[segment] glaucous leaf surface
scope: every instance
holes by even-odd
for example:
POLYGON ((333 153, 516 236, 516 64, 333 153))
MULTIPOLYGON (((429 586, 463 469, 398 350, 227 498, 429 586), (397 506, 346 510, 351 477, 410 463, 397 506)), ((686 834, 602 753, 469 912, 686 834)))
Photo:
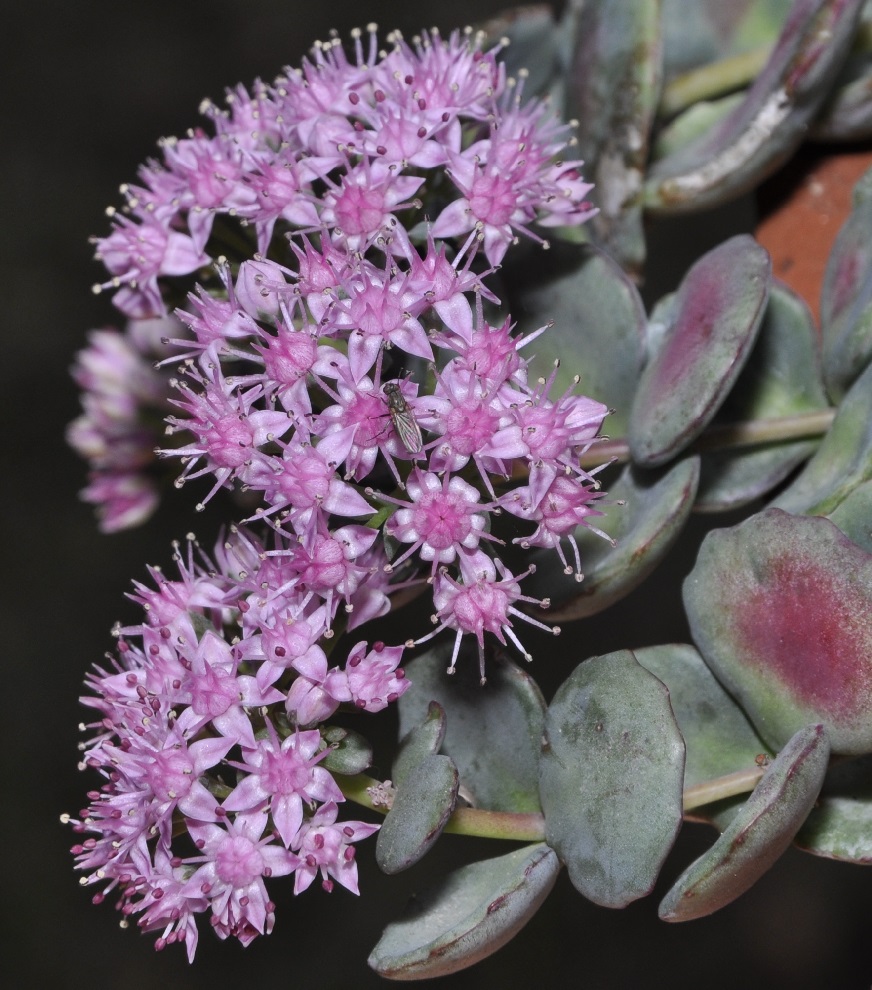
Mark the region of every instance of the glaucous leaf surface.
POLYGON ((429 755, 419 762, 412 773, 408 774, 397 789, 392 806, 378 832, 376 844, 376 861, 384 873, 393 874, 408 868, 422 858, 439 837, 455 807, 459 780, 457 769, 450 757, 439 755, 429 755))
POLYGON ((828 260, 821 295, 821 323, 823 334, 824 379, 833 399, 841 399, 872 357, 872 240, 869 235, 872 224, 872 169, 858 181, 853 194, 853 209, 839 232, 828 260))
POLYGON ((456 764, 465 795, 471 796, 475 807, 497 811, 540 812, 538 792, 538 760, 544 721, 545 702, 534 680, 523 670, 505 657, 489 658, 486 669, 487 683, 480 686, 477 658, 462 655, 453 676, 446 673, 451 653, 451 646, 435 648, 405 665, 405 671, 413 686, 397 701, 401 735, 422 722, 431 701, 436 700, 446 713, 446 728, 442 749, 456 764))
POLYGON ((595 520, 596 525, 616 541, 616 547, 581 525, 576 529, 575 536, 584 569, 584 579, 580 584, 572 582, 563 571, 563 565, 553 550, 539 550, 532 556, 538 571, 526 580, 529 593, 541 598, 551 598, 552 608, 535 614, 547 621, 566 621, 598 613, 634 590, 659 563, 678 538, 693 506, 699 477, 699 457, 686 457, 664 469, 648 470, 631 465, 626 466, 617 481, 609 486, 609 503, 605 516, 595 520))
POLYGON ((659 916, 665 921, 686 921, 708 915, 730 903, 751 887, 774 863, 786 849, 809 812, 819 792, 828 766, 829 746, 825 728, 818 724, 801 729, 792 737, 769 767, 751 795, 712 847, 692 864, 678 879, 660 903, 659 916))
POLYGON ((845 397, 840 403, 833 421, 814 454, 791 483, 769 504, 789 512, 829 515, 860 485, 872 479, 872 364, 854 383, 845 397))
POLYGON ((436 701, 431 701, 428 707, 423 722, 413 728, 401 739, 392 767, 392 780, 397 786, 401 786, 403 782, 409 775, 414 773, 418 765, 428 756, 438 753, 445 735, 446 721, 444 709, 436 701))
MULTIPOLYGON (((796 415, 829 408, 821 377, 819 340, 811 313, 804 300, 782 283, 774 279, 762 324, 752 352, 735 385, 711 425, 742 423, 796 415)), ((695 507, 696 511, 723 511, 745 505, 769 491, 815 451, 818 440, 801 440, 788 443, 781 442, 703 454, 700 484, 695 507)))
POLYGON ((740 771, 754 768, 756 758, 760 753, 772 754, 757 734, 742 710, 716 679, 697 651, 688 644, 666 644, 634 650, 637 661, 666 685, 674 714, 686 746, 684 789, 689 788, 706 781, 740 771))
POLYGON ((325 741, 329 744, 330 748, 320 765, 331 772, 346 775, 354 775, 364 772, 372 763, 372 747, 364 737, 355 731, 329 725, 323 733, 325 741))
POLYGON ((681 824, 685 746, 674 718, 665 686, 638 663, 630 651, 624 650, 588 660, 578 666, 557 692, 547 711, 540 774, 541 802, 546 821, 546 840, 566 865, 573 885, 585 896, 603 906, 622 907, 650 892, 681 824))
POLYGON ((652 166, 645 186, 645 206, 652 211, 676 212, 706 208, 728 201, 753 187, 785 161, 804 138, 809 124, 818 111, 849 50, 864 0, 795 0, 767 64, 745 96, 744 100, 717 126, 696 141, 652 166))
POLYGON ((872 135, 872 52, 855 50, 848 59, 812 126, 810 135, 814 140, 840 142, 868 140, 872 135))
POLYGON ((795 844, 805 851, 824 857, 860 864, 872 864, 872 756, 835 763, 828 772, 818 799, 795 839, 795 844))
POLYGON ((775 748, 785 743, 800 726, 822 721, 827 729, 833 753, 864 754, 872 749, 872 556, 847 539, 829 519, 793 515, 771 508, 733 527, 709 532, 702 544, 693 570, 683 584, 683 599, 693 639, 709 667, 746 712, 760 735, 775 748))
POLYGON ((644 308, 637 289, 616 263, 593 245, 554 245, 545 258, 539 257, 534 264, 548 266, 535 272, 542 276, 530 287, 521 289, 511 307, 521 333, 531 333, 552 320, 555 324, 532 344, 531 373, 548 377, 558 359, 562 365, 553 393, 570 386, 574 374, 581 375, 581 380, 577 390, 605 404, 615 411, 607 418, 607 430, 613 437, 625 433, 631 400, 642 368, 645 319, 644 308))
POLYGON ((702 100, 693 104, 677 116, 665 127, 658 132, 653 146, 652 155, 655 161, 675 154, 719 124, 739 103, 744 96, 740 93, 726 96, 716 100, 702 100))
POLYGON ((868 553, 872 553, 872 481, 868 481, 855 488, 827 517, 852 541, 868 553))
POLYGON ((777 38, 790 7, 791 0, 732 0, 728 5, 721 0, 663 0, 664 57, 666 74, 670 77, 700 65, 743 52, 760 45, 771 45, 777 38))
POLYGON ((399 980, 414 980, 447 975, 463 969, 489 956, 512 938, 537 911, 552 888, 560 869, 558 857, 547 845, 541 843, 521 848, 502 856, 468 865, 449 874, 435 887, 416 896, 401 919, 389 924, 369 957, 369 965, 383 977, 399 980))
POLYGON ((516 78, 522 73, 526 73, 523 94, 526 99, 547 94, 560 70, 560 54, 562 35, 554 19, 552 6, 545 4, 531 4, 526 6, 505 9, 496 16, 484 22, 481 27, 495 43, 506 37, 510 44, 500 52, 499 60, 506 65, 506 71, 509 76, 516 78))
POLYGON ((649 152, 649 140, 660 92, 662 52, 660 0, 638 0, 630 5, 623 0, 590 0, 582 6, 575 27, 575 45, 568 76, 566 117, 580 122, 576 132, 579 156, 584 162, 584 176, 595 184, 599 212, 588 224, 595 238, 627 271, 640 273, 645 261, 645 242, 642 221, 641 194, 649 152))
POLYGON ((690 444, 711 421, 741 371, 756 338, 765 310, 769 292, 771 264, 768 253, 748 235, 737 235, 701 257, 688 272, 669 308, 675 316, 657 353, 653 355, 642 374, 631 409, 628 436, 632 458, 642 466, 653 467, 667 462, 690 444))

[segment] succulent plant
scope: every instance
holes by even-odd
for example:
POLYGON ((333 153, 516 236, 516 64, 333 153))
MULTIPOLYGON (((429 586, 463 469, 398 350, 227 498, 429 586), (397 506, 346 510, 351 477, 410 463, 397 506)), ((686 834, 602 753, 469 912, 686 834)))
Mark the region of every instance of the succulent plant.
MULTIPOLYGON (((857 142, 872 137, 872 65, 866 52, 872 17, 861 0, 745 0, 730 4, 673 0, 571 0, 558 20, 546 6, 517 9, 485 26, 510 74, 526 71, 523 98, 546 95, 576 124, 577 149, 599 211, 586 226, 558 229, 549 246, 505 244, 481 277, 512 314, 519 340, 547 325, 529 365, 555 393, 574 384, 609 409, 609 438, 590 444, 574 465, 599 507, 579 524, 559 556, 550 545, 523 546, 530 571, 512 614, 551 626, 600 614, 635 589, 684 541, 692 514, 706 514, 710 527, 682 589, 692 643, 671 643, 580 659, 567 626, 549 664, 565 664, 565 681, 547 703, 530 666, 521 667, 477 632, 478 651, 438 640, 386 677, 398 709, 400 738, 389 782, 368 777, 373 752, 362 735, 322 724, 318 761, 345 797, 384 815, 375 848, 381 870, 392 875, 417 863, 445 833, 522 841, 522 847, 454 870, 387 928, 368 961, 384 977, 409 980, 452 973, 484 958, 509 940, 542 905, 563 866, 576 890, 599 905, 620 908, 650 893, 685 818, 710 822, 721 831, 711 848, 681 874, 659 905, 662 919, 677 922, 710 914, 747 891, 792 842, 815 855, 872 864, 872 365, 872 172, 857 185, 852 211, 834 245, 823 284, 819 329, 805 299, 773 275, 769 254, 741 225, 715 244, 704 223, 710 210, 746 198, 808 139, 857 142), (671 278, 671 292, 651 299, 652 286, 671 278), (572 580, 572 553, 583 563, 584 580, 572 580), (730 511, 733 524, 721 529, 715 514, 730 511), (688 252, 696 240, 704 247, 692 264, 688 252)), ((315 761, 315 712, 330 692, 326 661, 301 658, 288 720, 264 723, 284 752, 293 741, 315 761)), ((422 335, 410 362, 377 398, 413 459, 436 420, 402 375, 426 376, 429 345, 422 335)), ((436 485, 436 474, 397 474, 397 495, 363 490, 379 507, 369 525, 389 523, 385 573, 405 562, 406 490, 436 485)), ((298 552, 233 532, 218 570, 298 552)), ((279 308, 260 269, 247 281, 222 268, 227 297, 250 290, 255 315, 279 308)), ((251 677, 249 708, 273 704, 280 662, 263 647, 274 677, 251 677)), ((193 609, 185 627, 206 642, 205 620, 237 606, 231 594, 193 609)), ((328 494, 340 515, 360 516, 361 494, 344 485, 328 494)), ((375 711, 381 700, 345 686, 341 699, 375 711)), ((263 430, 281 438, 279 413, 263 411, 263 430)), ((361 526, 347 525, 344 538, 366 555, 361 526)), ((281 871, 300 870, 295 846, 282 851, 281 871)), ((239 769, 253 768, 227 756, 240 735, 213 756, 239 769)), ((233 812, 247 808, 216 786, 212 792, 233 812)), ((197 478, 198 448, 191 444, 185 474, 197 478)), ((517 643, 508 621, 488 631, 517 643)), ((496 303, 482 290, 477 321, 496 303)), ((195 586, 196 566, 187 563, 182 582, 195 586)), ((352 842, 374 828, 354 821, 352 842)), ((274 529, 298 511, 288 502, 274 529)), ((442 575, 432 555, 431 584, 442 575)))
MULTIPOLYGON (((583 388, 610 406, 608 451, 617 463, 603 485, 623 506, 599 521, 616 545, 578 528, 585 580, 570 587, 544 551, 531 587, 552 601, 549 617, 564 623, 600 612, 637 587, 682 540, 690 514, 744 510, 745 521, 709 533, 682 591, 694 644, 670 643, 588 659, 575 668, 546 707, 522 671, 503 660, 498 685, 473 700, 438 677, 445 663, 436 651, 407 666, 414 687, 400 700, 401 732, 414 739, 432 697, 448 725, 440 747, 483 807, 506 811, 493 795, 514 794, 517 813, 541 808, 544 844, 453 874, 407 919, 390 925, 369 961, 383 975, 405 979, 446 973, 474 961, 537 910, 562 863, 580 894, 614 908, 650 892, 683 817, 711 822, 723 832, 708 852, 683 872, 660 903, 660 917, 674 923, 710 914, 745 892, 791 844, 817 855, 863 864, 872 863, 872 644, 872 447, 872 379, 867 369, 872 351, 872 219, 866 175, 831 253, 822 290, 820 329, 803 298, 772 274, 768 253, 748 233, 739 233, 704 252, 666 296, 643 304, 648 269, 670 267, 646 254, 646 235, 669 246, 656 227, 664 216, 699 211, 687 239, 705 242, 705 212, 749 193, 781 166, 804 140, 864 141, 872 137, 868 36, 871 16, 862 3, 733 3, 725 26, 723 4, 571 2, 559 21, 544 7, 512 13, 490 27, 513 38, 505 56, 514 70, 530 65, 530 89, 551 94, 578 123, 577 138, 601 213, 582 229, 589 242, 554 245, 548 255, 509 265, 505 283, 522 332, 551 319, 556 326, 536 344, 541 372, 559 357, 567 376, 581 370, 583 388), (507 769, 504 754, 513 737, 518 755, 507 769)), ((680 241, 682 228, 672 220, 668 237, 680 241)))

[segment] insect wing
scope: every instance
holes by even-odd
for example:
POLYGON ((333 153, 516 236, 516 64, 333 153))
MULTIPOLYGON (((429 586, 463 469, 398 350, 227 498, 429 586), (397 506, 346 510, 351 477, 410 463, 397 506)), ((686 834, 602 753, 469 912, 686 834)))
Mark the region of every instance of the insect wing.
POLYGON ((393 426, 404 448, 411 454, 419 453, 423 446, 422 434, 413 414, 397 384, 390 383, 385 389, 388 400, 389 412, 393 426))

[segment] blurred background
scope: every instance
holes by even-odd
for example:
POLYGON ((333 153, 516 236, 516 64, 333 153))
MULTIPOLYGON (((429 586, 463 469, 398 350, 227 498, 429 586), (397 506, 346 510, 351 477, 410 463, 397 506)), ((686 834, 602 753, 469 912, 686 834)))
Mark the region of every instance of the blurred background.
MULTIPOLYGON (((2 719, 7 848, 2 926, 7 986, 86 986, 91 990, 276 985, 364 990, 386 984, 365 965, 386 921, 399 914, 410 894, 459 861, 497 852, 479 842, 448 837, 424 863, 397 878, 382 878, 362 846, 360 900, 338 887, 331 896, 315 887, 296 901, 279 881, 270 888, 278 903, 276 931, 245 949, 204 932, 193 967, 177 947, 155 954, 152 937, 118 929, 118 914, 107 904, 94 908, 72 869, 72 832, 58 823, 64 810, 76 814, 92 781, 76 771, 81 682, 87 668, 112 647, 112 622, 136 617, 123 595, 148 563, 170 565, 170 538, 183 536, 194 525, 190 499, 179 495, 144 529, 110 537, 98 535, 90 508, 77 500, 86 470, 64 444, 63 428, 77 413, 77 397, 67 371, 88 329, 116 322, 108 300, 91 294, 90 287, 101 275, 87 237, 107 232, 106 206, 119 203, 117 189, 155 149, 155 141, 198 123, 197 106, 205 95, 221 101, 226 86, 273 76, 298 60, 315 39, 371 21, 409 34, 434 24, 445 32, 506 8, 504 0, 442 0, 437 4, 398 4, 380 0, 301 5, 274 0, 123 3, 86 0, 78 4, 15 4, 4 9, 2 76, 2 272, 7 291, 2 389, 4 440, 2 537, 7 589, 0 599, 9 640, 5 649, 2 719)), ((714 837, 702 825, 685 827, 654 896, 614 913, 584 902, 562 875, 546 906, 511 944, 475 968, 442 981, 451 988, 579 985, 589 988, 705 988, 868 988, 872 977, 872 873, 790 851, 753 891, 713 917, 685 925, 668 926, 656 918, 657 895, 714 837)), ((573 665, 593 653, 685 638, 676 601, 657 599, 645 585, 605 617, 565 628, 560 644, 571 663, 542 650, 535 674, 548 698, 573 665)), ((692 560, 668 560, 672 589, 692 560)), ((202 519, 196 531, 206 544, 215 536, 202 519)))

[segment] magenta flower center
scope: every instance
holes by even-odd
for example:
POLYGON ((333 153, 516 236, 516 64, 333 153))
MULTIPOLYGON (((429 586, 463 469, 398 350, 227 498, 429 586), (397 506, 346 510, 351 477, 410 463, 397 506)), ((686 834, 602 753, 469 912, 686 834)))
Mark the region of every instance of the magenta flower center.
POLYGON ((265 790, 273 794, 295 794, 304 792, 311 779, 311 768, 299 755, 293 752, 284 752, 280 753, 267 753, 260 769, 261 784, 265 790))
POLYGON ((240 467, 250 456, 253 443, 253 431, 248 421, 238 416, 223 416, 213 423, 207 439, 210 457, 221 467, 240 467))
POLYGON ((453 545, 462 543, 472 529, 467 502, 452 492, 438 491, 424 494, 413 509, 412 521, 414 529, 425 538, 427 544, 437 550, 443 550, 453 545))
POLYGON ((342 546, 338 541, 328 537, 319 537, 315 542, 312 557, 300 570, 300 580, 308 587, 316 590, 323 589, 334 589, 340 585, 346 576, 347 563, 342 546))
POLYGON ((155 796, 160 801, 176 800, 187 796, 194 778, 193 773, 193 764, 187 752, 180 750, 170 750, 155 754, 147 769, 147 778, 155 796))
POLYGON ((468 456, 482 449, 493 437, 498 425, 498 418, 483 405, 479 404, 473 406, 466 405, 452 408, 447 417, 445 435, 450 438, 451 445, 457 453, 468 456))
POLYGON ((353 184, 344 188, 336 203, 335 210, 338 226, 346 235, 363 234, 376 230, 384 217, 385 211, 383 195, 378 189, 369 189, 353 184))
POLYGON ((501 589, 491 582, 481 582, 463 589, 457 595, 452 606, 452 612, 459 627, 464 630, 481 636, 484 629, 500 635, 500 627, 508 622, 507 611, 512 599, 501 589))
POLYGON ((471 212, 479 219, 492 226, 503 226, 509 222, 516 208, 517 202, 516 192, 508 180, 495 175, 481 174, 475 178, 469 200, 471 212))
POLYGON ((533 456, 538 459, 556 459, 565 451, 568 440, 567 432, 563 426, 556 421, 554 408, 537 406, 528 407, 521 412, 523 438, 533 456))
POLYGON ((256 844, 241 835, 223 840, 215 856, 215 866, 218 877, 224 882, 236 888, 243 888, 256 881, 263 873, 264 861, 256 844))
POLYGON ((192 686, 192 708, 197 715, 207 715, 212 718, 222 715, 234 704, 239 700, 239 691, 236 679, 232 674, 207 666, 205 672, 197 677, 192 686))
POLYGON ((264 367, 268 376, 278 382, 292 384, 304 377, 314 364, 317 352, 316 343, 309 334, 298 332, 284 332, 271 341, 268 349, 263 352, 264 367))

